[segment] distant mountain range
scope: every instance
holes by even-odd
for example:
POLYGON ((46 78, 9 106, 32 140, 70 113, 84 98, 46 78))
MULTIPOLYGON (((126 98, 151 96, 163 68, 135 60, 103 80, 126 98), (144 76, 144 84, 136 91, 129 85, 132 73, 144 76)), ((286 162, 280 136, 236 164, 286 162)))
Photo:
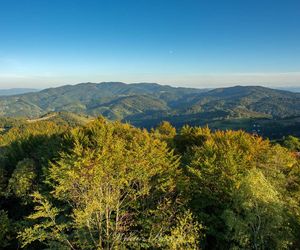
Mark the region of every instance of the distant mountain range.
POLYGON ((300 87, 279 87, 276 89, 284 90, 292 92, 295 92, 300 93, 300 87))
POLYGON ((65 111, 93 116, 103 115, 109 119, 126 121, 138 126, 149 128, 156 125, 163 120, 171 121, 177 127, 187 124, 198 125, 208 124, 216 128, 221 127, 230 122, 235 124, 244 121, 244 126, 248 121, 247 130, 252 129, 252 123, 258 120, 275 121, 300 117, 300 93, 296 93, 257 86, 238 86, 227 88, 219 88, 211 90, 205 89, 179 88, 151 83, 127 84, 119 82, 106 82, 102 83, 83 83, 75 85, 68 85, 56 88, 51 88, 36 92, 17 95, 0 97, 0 116, 36 118, 51 112, 65 111))
POLYGON ((36 92, 40 90, 37 89, 27 88, 13 88, 9 89, 0 89, 0 96, 7 96, 23 94, 32 92, 36 92))

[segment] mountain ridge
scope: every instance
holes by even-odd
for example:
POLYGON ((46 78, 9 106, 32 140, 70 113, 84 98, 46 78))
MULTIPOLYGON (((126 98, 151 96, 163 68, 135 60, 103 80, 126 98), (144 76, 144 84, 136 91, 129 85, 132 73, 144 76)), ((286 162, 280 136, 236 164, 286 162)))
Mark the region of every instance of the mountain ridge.
POLYGON ((116 120, 120 120, 135 123, 140 123, 144 120, 147 121, 152 119, 167 120, 173 117, 184 117, 185 122, 189 123, 189 118, 194 119, 198 117, 204 121, 228 119, 231 118, 266 118, 271 119, 282 118, 292 116, 300 116, 300 93, 295 93, 287 91, 268 88, 260 86, 235 86, 226 88, 204 89, 178 87, 174 87, 167 85, 160 85, 156 83, 138 83, 128 84, 120 82, 110 82, 94 83, 88 82, 45 89, 38 92, 29 93, 12 96, 4 96, 0 97, 0 116, 17 117, 22 116, 28 118, 37 118, 50 112, 57 112, 64 111, 95 116, 103 115, 109 119, 116 120))

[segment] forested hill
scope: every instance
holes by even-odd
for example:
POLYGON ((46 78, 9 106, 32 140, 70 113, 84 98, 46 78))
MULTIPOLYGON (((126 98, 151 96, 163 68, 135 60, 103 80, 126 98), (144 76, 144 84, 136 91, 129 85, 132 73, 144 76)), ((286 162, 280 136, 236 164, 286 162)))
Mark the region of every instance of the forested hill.
POLYGON ((68 85, 56 88, 45 89, 39 92, 5 97, 0 97, 0 116, 36 118, 52 112, 66 111, 94 116, 102 115, 112 120, 120 120, 128 122, 140 127, 151 128, 163 120, 169 121, 178 128, 185 124, 198 125, 209 125, 213 128, 219 128, 225 124, 232 123, 227 127, 232 128, 237 126, 248 131, 252 129, 253 123, 257 120, 277 121, 283 119, 297 119, 296 124, 292 120, 292 126, 297 126, 300 115, 300 93, 295 93, 256 86, 238 86, 227 88, 220 88, 211 90, 205 89, 179 88, 151 83, 126 84, 119 82, 106 82, 102 83, 83 83, 75 85, 68 85))
POLYGON ((136 84, 128 84, 116 82, 107 82, 103 83, 85 83, 74 85, 68 85, 56 88, 49 88, 36 93, 32 93, 0 98, 0 115, 11 116, 18 116, 37 117, 42 115, 51 111, 67 111, 97 115, 102 114, 113 119, 123 118, 130 114, 140 113, 146 110, 167 110, 171 108, 173 102, 182 101, 183 98, 194 97, 204 91, 199 89, 181 88, 177 88, 155 84, 146 83, 136 84))
POLYGON ((227 88, 221 88, 212 90, 185 88, 179 88, 151 83, 129 84, 117 82, 107 82, 103 83, 85 83, 74 85, 68 85, 56 88, 50 88, 34 93, 30 93, 0 98, 0 114, 6 116, 16 116, 37 117, 52 111, 67 111, 97 115, 101 114, 111 119, 120 119, 129 118, 133 115, 154 112, 158 112, 165 115, 186 114, 221 111, 231 116, 267 116, 282 117, 296 115, 300 115, 300 94, 291 92, 271 89, 262 87, 252 86, 245 87, 239 86, 227 88))

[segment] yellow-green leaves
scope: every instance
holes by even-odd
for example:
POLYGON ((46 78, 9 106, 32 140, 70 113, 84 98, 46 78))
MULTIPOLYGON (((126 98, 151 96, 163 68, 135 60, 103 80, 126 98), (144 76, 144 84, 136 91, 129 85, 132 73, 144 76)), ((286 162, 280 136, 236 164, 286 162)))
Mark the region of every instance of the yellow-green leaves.
MULTIPOLYGON (((61 153, 60 159, 51 165, 47 181, 53 189, 51 193, 52 198, 64 204, 68 209, 70 215, 66 220, 73 232, 67 239, 79 249, 112 249, 125 247, 132 244, 130 239, 134 236, 142 236, 146 239, 159 232, 168 232, 168 228, 163 229, 162 224, 170 226, 172 222, 167 218, 158 218, 159 214, 169 210, 175 203, 176 177, 179 173, 178 169, 179 161, 168 148, 166 143, 161 141, 146 131, 134 128, 127 124, 116 123, 108 123, 101 118, 83 128, 76 128, 69 133, 68 140, 72 142, 72 146, 67 153, 61 153), (158 223, 156 227, 152 227, 151 223, 158 223), (150 221, 150 227, 146 226, 150 221)), ((29 218, 34 219, 44 218, 46 220, 41 224, 37 224, 30 229, 26 229, 21 235, 26 244, 30 243, 27 238, 41 240, 37 235, 55 234, 62 235, 54 239, 62 244, 66 243, 63 223, 58 223, 56 218, 61 212, 55 207, 50 206, 48 202, 36 194, 34 200, 40 204, 36 206, 36 212, 29 218)), ((46 243, 50 245, 50 240, 45 238, 46 243)))
POLYGON ((24 247, 31 244, 32 242, 39 241, 49 246, 53 245, 55 243, 56 246, 60 245, 60 249, 67 249, 74 248, 68 239, 67 234, 66 236, 65 231, 68 225, 65 223, 58 222, 57 219, 58 216, 61 211, 57 208, 52 205, 46 198, 36 191, 32 196, 33 200, 36 204, 35 208, 35 212, 28 217, 28 219, 37 221, 40 223, 36 223, 31 227, 27 228, 19 234, 18 238, 20 238, 22 242, 22 246, 24 247))
POLYGON ((200 249, 200 246, 199 239, 203 237, 201 237, 202 232, 201 231, 202 227, 195 219, 190 211, 186 211, 186 212, 180 215, 176 218, 176 222, 175 226, 173 226, 169 235, 165 237, 166 247, 167 248, 171 250, 182 250, 180 249, 193 250, 200 249))
POLYGON ((9 180, 8 189, 15 194, 16 197, 21 198, 24 202, 28 202, 25 200, 28 199, 30 194, 34 191, 33 190, 35 183, 36 174, 35 163, 30 159, 23 159, 25 160, 19 162, 16 167, 10 179, 9 180))

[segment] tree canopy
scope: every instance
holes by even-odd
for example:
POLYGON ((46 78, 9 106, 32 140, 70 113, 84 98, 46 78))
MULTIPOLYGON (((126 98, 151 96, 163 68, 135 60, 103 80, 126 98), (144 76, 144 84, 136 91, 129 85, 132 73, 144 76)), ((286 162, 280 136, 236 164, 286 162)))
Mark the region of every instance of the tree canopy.
POLYGON ((21 247, 25 249, 296 249, 300 247, 300 206, 300 166, 297 154, 297 138, 288 138, 280 145, 242 131, 212 131, 207 127, 196 127, 184 126, 178 132, 170 123, 164 122, 149 132, 120 122, 110 122, 101 117, 85 125, 63 124, 52 121, 41 121, 14 127, 0 135, 1 150, 0 159, 0 246, 5 249, 16 249, 21 247))

